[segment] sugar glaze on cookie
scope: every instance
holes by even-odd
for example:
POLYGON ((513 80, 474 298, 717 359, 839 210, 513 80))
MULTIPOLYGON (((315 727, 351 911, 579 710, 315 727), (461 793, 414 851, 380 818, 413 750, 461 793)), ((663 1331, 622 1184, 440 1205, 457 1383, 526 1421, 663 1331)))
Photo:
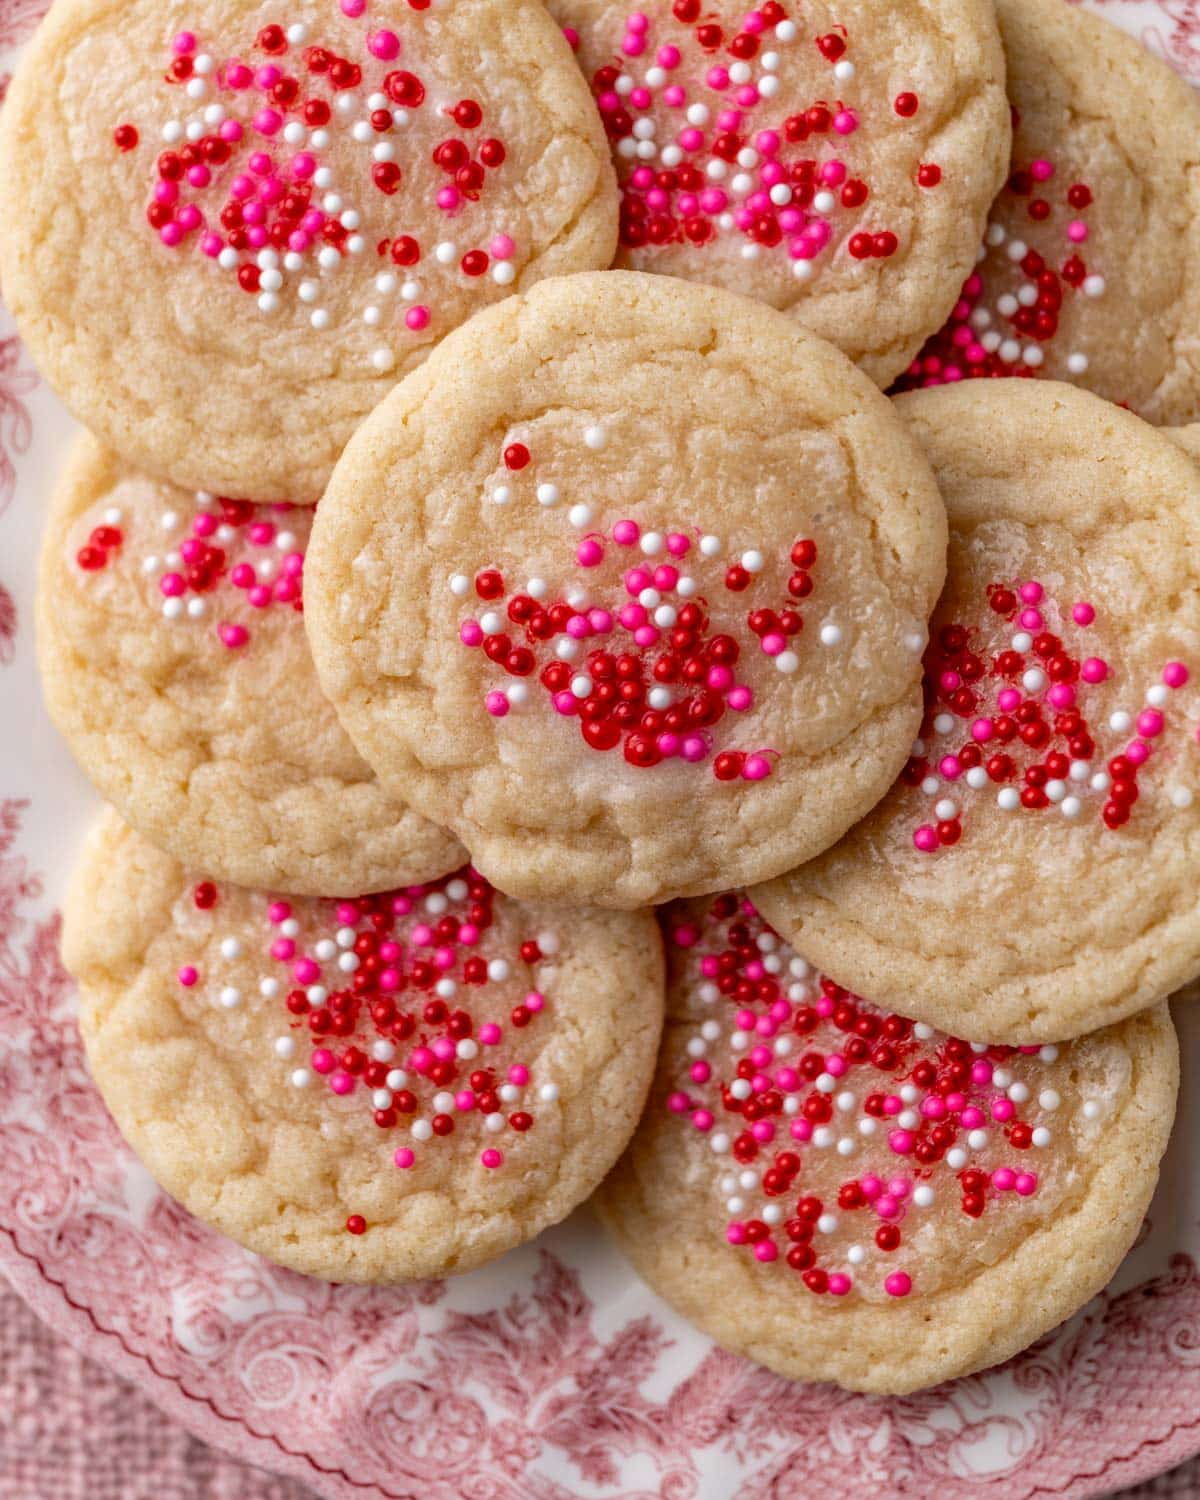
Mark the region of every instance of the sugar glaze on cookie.
MULTIPOLYGON (((390 1157, 396 1168, 407 1172, 442 1140, 465 1133, 478 1139, 478 1161, 489 1171, 505 1166, 505 1138, 535 1129, 537 1103, 554 1103, 558 1086, 544 1078, 538 1084, 521 1053, 521 1035, 553 1012, 552 1000, 532 985, 533 967, 559 952, 557 932, 530 933, 513 952, 500 951, 487 935, 493 924, 494 893, 486 881, 469 868, 449 878, 395 892, 334 902, 253 896, 261 973, 257 997, 226 981, 221 962, 239 960, 249 939, 242 923, 223 933, 221 888, 203 881, 176 903, 176 921, 195 936, 197 956, 176 971, 179 986, 230 1012, 246 1004, 278 1006, 281 1029, 261 1066, 278 1074, 283 1114, 288 1090, 326 1089, 331 1107, 367 1109, 383 1136, 400 1138, 390 1157)), ((369 1228, 362 1214, 350 1214, 345 1229, 359 1235, 369 1228)))
POLYGON ((957 1039, 878 1008, 820 974, 776 935, 745 897, 727 894, 667 916, 674 982, 685 991, 689 1025, 679 1073, 658 1105, 705 1141, 712 1154, 710 1194, 718 1204, 724 1240, 765 1268, 778 1262, 812 1296, 880 1301, 935 1293, 955 1281, 960 1238, 969 1232, 979 1259, 989 1262, 1021 1229, 1049 1219, 1077 1190, 1132 1079, 1128 1056, 1107 1059, 1104 1074, 1076 1067, 1071 1046, 989 1046, 957 1039))
MULTIPOLYGON (((306 305, 315 333, 337 326, 322 301, 330 282, 354 263, 376 261, 379 268, 359 312, 368 327, 404 327, 413 337, 438 335, 438 290, 454 280, 458 293, 486 276, 505 287, 517 278, 517 243, 503 221, 503 196, 492 186, 508 155, 503 138, 489 131, 483 108, 475 98, 440 99, 432 82, 427 85, 415 35, 370 23, 367 0, 341 0, 342 14, 362 21, 361 45, 348 57, 320 44, 319 28, 302 20, 273 22, 246 38, 209 38, 200 27, 175 33, 163 59, 168 107, 157 111, 151 106, 114 126, 114 150, 143 157, 151 184, 145 218, 162 245, 182 256, 205 256, 253 298, 266 321, 288 300, 306 305), (493 231, 458 244, 455 223, 465 206, 489 199, 499 196, 493 231), (432 186, 410 170, 412 153, 429 145, 437 172, 432 186), (330 147, 343 139, 353 143, 350 167, 340 156, 340 172, 326 160, 330 147), (432 243, 425 227, 431 218, 445 234, 432 243)), ((396 362, 392 349, 383 343, 369 355, 373 369, 384 374, 396 362)), ((429 9, 430 0, 408 0, 414 13, 429 9)))
POLYGON ((1034 579, 988 585, 986 607, 978 626, 953 621, 938 628, 927 651, 925 673, 926 717, 901 781, 925 797, 934 819, 914 828, 914 848, 926 854, 956 844, 968 828, 972 798, 991 793, 1002 811, 1094 819, 1111 831, 1128 824, 1144 791, 1166 796, 1173 808, 1188 808, 1194 801, 1195 707, 1181 705, 1177 696, 1193 675, 1182 661, 1166 661, 1156 682, 1128 684, 1126 702, 1098 720, 1088 698, 1101 683, 1114 684, 1114 667, 1099 644, 1088 651, 1088 631, 1097 626, 1097 607, 1084 599, 1065 606, 1034 579), (1138 780, 1144 768, 1155 769, 1162 762, 1167 786, 1143 787, 1138 780))
POLYGON ((312 507, 256 504, 200 492, 191 497, 191 513, 172 507, 106 505, 99 515, 85 516, 72 530, 73 566, 97 587, 104 587, 103 574, 123 552, 137 557, 147 606, 155 610, 165 623, 200 624, 216 614, 215 635, 231 651, 245 647, 251 639, 255 617, 270 609, 289 608, 299 615, 303 609, 303 561, 312 520, 312 507))
MULTIPOLYGON (((816 36, 801 12, 772 0, 746 13, 736 25, 723 25, 696 0, 675 0, 669 11, 652 16, 633 8, 625 17, 614 61, 594 70, 591 85, 615 153, 622 194, 620 244, 633 250, 685 243, 699 247, 732 240, 745 261, 775 254, 799 283, 809 280, 843 248, 852 258, 888 260, 902 249, 899 237, 872 201, 872 188, 856 163, 855 138, 861 128, 896 130, 919 113, 921 100, 910 88, 897 91, 885 119, 879 102, 854 98, 856 37, 840 26, 816 36), (813 48, 828 67, 826 88, 814 91, 807 108, 783 116, 773 103, 799 52, 813 48)), ((922 190, 935 191, 942 181, 942 167, 932 161, 919 163, 912 177, 922 190)), ((578 46, 578 34, 568 26, 568 40, 578 46)))
MULTIPOLYGON (((563 512, 563 563, 557 584, 538 576, 514 581, 492 566, 450 576, 449 590, 477 605, 460 623, 459 638, 465 649, 482 651, 503 675, 484 695, 484 709, 496 719, 548 703, 554 715, 576 722, 585 745, 600 753, 620 748, 628 765, 645 770, 674 759, 709 767, 717 781, 761 781, 770 775, 779 754, 772 746, 716 749, 729 736, 727 715, 752 723, 754 695, 745 666, 760 657, 786 677, 802 666, 794 645, 806 623, 800 607, 819 584, 817 543, 810 537, 787 538, 768 548, 730 546, 728 539, 690 527, 665 532, 645 530, 629 516, 597 531, 595 507, 564 495, 550 478, 552 460, 539 465, 524 442, 510 441, 502 449, 507 478, 489 491, 492 505, 535 504, 563 512)), ((815 632, 823 649, 842 647, 846 634, 831 614, 815 632)), ((593 423, 582 432, 582 446, 596 450, 609 444, 605 426, 593 423)), ((926 636, 917 624, 905 638, 909 651, 920 651, 926 636)))

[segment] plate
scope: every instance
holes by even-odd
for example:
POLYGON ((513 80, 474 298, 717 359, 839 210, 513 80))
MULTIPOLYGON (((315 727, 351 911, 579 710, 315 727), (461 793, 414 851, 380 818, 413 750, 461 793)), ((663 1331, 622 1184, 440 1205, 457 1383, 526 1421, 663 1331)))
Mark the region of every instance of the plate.
MULTIPOLYGON (((274 1268, 199 1223, 158 1190, 121 1141, 86 1070, 74 1019, 75 995, 57 957, 58 905, 82 834, 99 805, 46 719, 36 680, 30 619, 40 515, 73 427, 0 313, 0 1162, 0 1270, 48 1325, 137 1385, 196 1435, 247 1461, 297 1478, 332 1500, 729 1500, 809 1496, 817 1483, 834 1494, 938 1494, 941 1500, 1101 1495, 1166 1469, 1200 1450, 1200 1166, 1187 1148, 1200 1132, 1200 1013, 1180 1007, 1185 1074, 1184 1106, 1147 1227, 1107 1293, 1007 1366, 904 1399, 878 1399, 784 1381, 716 1348, 654 1297, 605 1239, 585 1209, 531 1245, 463 1278, 398 1289, 334 1287, 274 1268)), ((1096 7, 1200 83, 1200 4, 1195 0, 1108 0, 1096 7)), ((0 94, 20 45, 44 10, 44 0, 0 0, 0 94)))

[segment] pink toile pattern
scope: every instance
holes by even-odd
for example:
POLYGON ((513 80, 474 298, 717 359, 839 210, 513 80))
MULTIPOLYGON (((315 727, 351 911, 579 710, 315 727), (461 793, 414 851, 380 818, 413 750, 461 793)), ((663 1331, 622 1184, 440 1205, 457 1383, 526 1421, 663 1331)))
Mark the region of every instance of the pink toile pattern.
MULTIPOLYGON (((883 1400, 785 1382, 715 1348, 657 1302, 583 1217, 463 1280, 392 1289, 332 1287, 273 1268, 199 1224, 155 1188, 118 1135, 87 1072, 74 1019, 72 987, 57 958, 57 906, 89 800, 43 720, 27 624, 40 504, 71 424, 39 383, 16 338, 0 334, 0 1015, 0 1272, 43 1320, 208 1442, 336 1500, 652 1500, 803 1500, 817 1482, 834 1493, 937 1494, 948 1500, 1101 1495, 1160 1471, 1200 1450, 1200 1178, 1182 1150, 1174 1155, 1147 1234, 1110 1292, 1008 1366, 905 1399, 883 1400)), ((1200 0, 1095 0, 1097 7, 1200 83, 1200 0)), ((0 98, 17 48, 43 12, 46 0, 0 0, 0 98)), ((23 1407, 10 1420, 39 1432, 50 1411, 23 1407)), ((292 1487, 264 1480, 264 1495, 293 1497, 292 1487)), ((244 1493, 227 1473, 213 1494, 244 1493)))

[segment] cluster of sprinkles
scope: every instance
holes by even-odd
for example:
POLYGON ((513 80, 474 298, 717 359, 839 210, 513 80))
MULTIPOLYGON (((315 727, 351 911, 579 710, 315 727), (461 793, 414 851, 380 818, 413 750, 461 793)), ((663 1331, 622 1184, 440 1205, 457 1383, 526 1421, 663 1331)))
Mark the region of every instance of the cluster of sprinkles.
MULTIPOLYGON (((960 841, 969 794, 992 795, 1002 811, 1056 814, 1071 820, 1098 813, 1104 827, 1115 831, 1128 822, 1141 793, 1138 777, 1167 735, 1172 698, 1191 679, 1188 667, 1169 660, 1141 697, 1111 711, 1103 723, 1089 719, 1089 696, 1115 675, 1105 657, 1086 653, 1086 634, 1098 618, 1095 605, 1081 600, 1063 610, 1037 579, 1010 583, 994 582, 987 587, 988 616, 978 628, 951 621, 933 634, 925 659, 926 720, 901 779, 932 803, 933 821, 922 821, 912 835, 915 849, 930 854, 960 841), (1115 737, 1106 760, 1096 737, 1115 737), (1085 635, 1081 646, 1065 638, 1085 635)), ((1165 793, 1173 808, 1190 807, 1194 793, 1175 779, 1165 793)))
MULTIPOLYGON (((221 56, 192 31, 179 32, 169 43, 165 82, 176 101, 153 132, 161 143, 146 217, 165 248, 202 257, 236 280, 264 315, 276 314, 289 301, 302 307, 312 328, 321 332, 335 325, 325 302, 333 280, 357 262, 377 261, 360 315, 367 327, 421 334, 435 321, 437 290, 470 288, 487 275, 501 287, 514 282, 516 242, 502 225, 480 243, 461 245, 453 236, 453 222, 467 204, 477 202, 508 155, 504 140, 487 132, 483 108, 476 99, 434 100, 420 74, 403 65, 406 43, 391 28, 366 29, 353 58, 311 42, 307 23, 263 25, 244 55, 221 56), (405 138, 415 120, 438 119, 431 155, 438 174, 433 190, 402 202, 408 224, 390 203, 406 181, 405 138), (415 215, 446 223, 445 237, 426 245, 410 220, 415 215), (343 140, 350 142, 353 165, 336 170, 330 163, 343 140)), ((120 153, 137 152, 151 128, 125 120, 114 129, 113 143, 120 153)), ((383 374, 395 364, 393 348, 383 342, 370 353, 371 366, 383 374)), ((365 15, 367 0, 340 0, 343 13, 354 21, 365 15)), ((413 12, 427 9, 431 0, 408 0, 413 12)))
POLYGON ((304 552, 313 511, 288 504, 264 505, 199 492, 190 497, 190 513, 172 502, 128 508, 108 506, 75 553, 75 564, 84 575, 100 575, 132 546, 142 576, 165 622, 212 622, 217 638, 229 651, 239 650, 250 642, 254 618, 275 607, 302 613, 304 552))
MULTIPOLYGON (((183 964, 175 977, 185 990, 201 986, 213 1005, 229 1012, 249 1003, 280 1004, 287 1026, 275 1039, 267 1066, 281 1070, 292 1089, 326 1088, 334 1097, 362 1099, 379 1131, 402 1138, 391 1156, 396 1168, 408 1172, 440 1140, 465 1131, 495 1143, 482 1145, 477 1159, 489 1171, 504 1166, 504 1137, 535 1129, 534 1101, 553 1105, 560 1092, 551 1080, 534 1087, 531 1068, 520 1057, 520 1037, 550 1006, 547 997, 527 983, 535 965, 554 960, 560 941, 552 931, 529 936, 507 957, 487 936, 494 923, 494 891, 470 868, 452 877, 386 894, 323 902, 263 898, 257 1001, 222 974, 219 960, 208 971, 200 960, 183 964)), ((205 880, 189 896, 197 911, 211 914, 215 954, 232 965, 247 956, 244 938, 232 931, 221 937, 221 895, 217 886, 205 880)), ((346 1231, 360 1235, 368 1227, 362 1215, 351 1214, 346 1231)))
MULTIPOLYGON (((1045 366, 1046 352, 1058 336, 1063 305, 1070 298, 1096 299, 1105 295, 1105 278, 1087 264, 1085 248, 1089 237, 1088 212, 1093 203, 1092 189, 1085 183, 1056 184, 1056 163, 1042 156, 1013 170, 995 207, 978 258, 979 264, 967 279, 946 325, 932 337, 896 385, 901 390, 935 386, 972 378, 1035 375, 1045 366)), ((1056 362, 1065 375, 1078 377, 1087 373, 1088 357, 1079 350, 1066 350, 1056 362)))
MULTIPOLYGON (((532 454, 526 444, 511 440, 502 450, 505 479, 490 490, 492 504, 511 505, 521 488, 532 492, 524 498, 546 508, 561 507, 580 536, 574 554, 581 582, 556 591, 546 579, 533 577, 513 589, 496 566, 450 576, 449 589, 459 599, 474 595, 480 608, 460 621, 459 638, 464 647, 482 652, 505 676, 484 694, 484 708, 499 719, 529 703, 528 679, 535 675, 557 715, 577 723, 583 741, 596 752, 621 748, 628 764, 645 770, 666 762, 709 763, 718 781, 760 781, 771 775, 777 756, 775 749, 714 751, 713 732, 729 711, 743 717, 754 705, 754 692, 745 680, 744 646, 733 634, 715 632, 699 574, 709 571, 714 585, 733 600, 746 629, 746 644, 785 677, 800 669, 795 640, 805 626, 799 605, 813 593, 818 545, 809 537, 796 537, 787 549, 787 581, 778 589, 765 580, 768 559, 758 548, 744 548, 723 564, 724 539, 692 529, 661 533, 624 517, 606 531, 593 530, 595 512, 589 502, 566 503, 556 484, 531 475, 532 454), (619 572, 607 585, 611 604, 597 604, 584 580, 615 561, 619 572)), ((596 423, 583 432, 583 445, 595 451, 607 446, 607 429, 596 423)), ((817 632, 823 647, 841 646, 843 629, 828 619, 817 632)))
MULTIPOLYGON (((685 1072, 665 1106, 705 1139, 716 1161, 716 1185, 726 1213, 725 1240, 765 1265, 782 1259, 810 1294, 842 1297, 855 1290, 901 1298, 922 1290, 917 1243, 935 1215, 948 1236, 957 1234, 947 1209, 972 1220, 1013 1213, 1040 1192, 1039 1154, 1052 1145, 1063 1097, 1053 1086, 1057 1047, 986 1046, 953 1038, 879 1009, 818 974, 765 924, 749 901, 729 893, 715 898, 701 919, 672 921, 669 935, 706 1011, 686 1045, 685 1072)), ((1078 1113, 1098 1131, 1103 1105, 1085 1098, 1078 1113)))
MULTIPOLYGON (((799 281, 806 281, 842 247, 853 260, 888 259, 899 249, 898 236, 879 219, 871 200, 871 186, 855 167, 856 135, 867 126, 873 134, 906 129, 921 110, 918 94, 904 89, 879 107, 842 98, 855 76, 851 39, 843 26, 808 37, 783 5, 770 0, 728 27, 704 10, 700 0, 676 0, 668 14, 653 19, 638 10, 627 15, 617 57, 594 72, 591 84, 616 157, 622 194, 620 238, 626 248, 680 244, 703 246, 731 240, 748 261, 775 250, 799 281), (789 71, 807 78, 815 65, 827 78, 801 108, 781 119, 772 102, 783 87, 790 96, 789 71)), ((916 163, 913 180, 922 191, 936 189, 943 175, 937 163, 916 163)))

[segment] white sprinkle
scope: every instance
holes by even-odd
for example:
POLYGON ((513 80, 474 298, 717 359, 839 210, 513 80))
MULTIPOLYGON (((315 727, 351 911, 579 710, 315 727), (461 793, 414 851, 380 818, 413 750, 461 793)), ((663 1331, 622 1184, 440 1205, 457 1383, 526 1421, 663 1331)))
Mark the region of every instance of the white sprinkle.
POLYGON ((240 990, 233 986, 226 986, 221 989, 218 997, 220 1005, 226 1009, 232 1009, 240 1005, 242 998, 240 990))
POLYGON ((444 241, 438 243, 435 247, 434 254, 435 258, 440 264, 447 265, 452 263, 457 258, 457 246, 452 242, 444 241))
POLYGON ((292 1071, 290 1078, 290 1082, 292 1086, 298 1089, 302 1089, 307 1088, 311 1081, 312 1076, 309 1070, 305 1068, 299 1068, 292 1071))
POLYGON ((774 663, 776 670, 786 675, 794 674, 798 669, 800 664, 798 653, 787 650, 774 657, 774 663))
POLYGON ((371 361, 373 368, 381 373, 385 373, 394 367, 394 356, 392 351, 385 347, 379 347, 372 352, 371 361))
POLYGON ((559 499, 559 491, 557 486, 552 483, 542 483, 537 486, 536 493, 537 500, 541 505, 549 507, 557 503, 559 499))
POLYGON ((552 1083, 543 1084, 539 1089, 538 1094, 539 1099, 543 1102, 552 1103, 558 1100, 560 1091, 557 1085, 552 1083))
POLYGON ((820 627, 819 638, 823 646, 836 646, 842 643, 843 637, 843 632, 837 625, 827 624, 820 627))
POLYGON ((1019 792, 1013 787, 1004 787, 997 793, 997 804, 1002 810, 1012 811, 1018 808, 1020 804, 1019 792))

